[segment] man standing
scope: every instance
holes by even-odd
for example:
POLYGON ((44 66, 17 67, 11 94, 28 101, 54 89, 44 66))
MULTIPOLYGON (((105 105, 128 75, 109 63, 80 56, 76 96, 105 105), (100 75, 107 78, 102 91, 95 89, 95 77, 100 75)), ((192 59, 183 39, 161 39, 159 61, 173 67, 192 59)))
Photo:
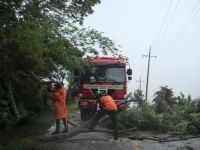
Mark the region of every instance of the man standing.
POLYGON ((107 94, 106 90, 104 93, 100 91, 97 91, 96 94, 96 98, 98 98, 98 104, 99 102, 100 109, 97 113, 95 119, 94 117, 94 121, 91 124, 89 128, 89 130, 93 130, 102 116, 106 114, 109 115, 112 120, 114 135, 114 140, 118 140, 118 129, 117 112, 117 106, 115 102, 111 96, 107 94))
POLYGON ((52 84, 51 84, 48 89, 49 93, 49 97, 53 100, 55 109, 56 126, 56 130, 51 134, 58 134, 60 130, 60 120, 62 120, 64 125, 64 132, 68 132, 68 125, 67 121, 68 115, 66 108, 66 100, 67 92, 65 88, 63 87, 63 83, 55 83, 54 86, 54 88, 52 84))

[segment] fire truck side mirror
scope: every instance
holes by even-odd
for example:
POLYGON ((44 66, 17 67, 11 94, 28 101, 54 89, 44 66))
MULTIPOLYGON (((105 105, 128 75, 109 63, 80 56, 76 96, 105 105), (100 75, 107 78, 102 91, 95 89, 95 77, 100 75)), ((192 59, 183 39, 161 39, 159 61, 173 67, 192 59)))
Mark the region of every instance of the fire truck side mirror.
POLYGON ((127 69, 127 73, 128 75, 132 75, 132 69, 127 69))
POLYGON ((128 80, 132 80, 132 76, 128 76, 128 80))

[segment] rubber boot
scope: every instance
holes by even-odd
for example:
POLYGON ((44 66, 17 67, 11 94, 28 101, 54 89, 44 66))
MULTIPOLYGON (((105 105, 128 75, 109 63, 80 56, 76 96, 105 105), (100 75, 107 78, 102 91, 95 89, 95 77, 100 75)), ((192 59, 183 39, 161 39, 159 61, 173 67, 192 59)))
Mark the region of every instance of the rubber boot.
POLYGON ((64 128, 64 129, 63 133, 68 132, 68 126, 67 119, 65 118, 61 119, 63 120, 64 128))
POLYGON ((58 119, 56 119, 56 130, 51 134, 59 134, 60 126, 60 120, 58 119))

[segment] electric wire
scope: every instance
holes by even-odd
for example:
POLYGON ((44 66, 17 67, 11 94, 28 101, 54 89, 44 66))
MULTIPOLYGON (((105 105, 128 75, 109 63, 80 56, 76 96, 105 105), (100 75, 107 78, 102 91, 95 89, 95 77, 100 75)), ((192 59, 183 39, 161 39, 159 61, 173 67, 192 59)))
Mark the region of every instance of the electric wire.
POLYGON ((168 55, 173 51, 168 49, 170 49, 171 46, 171 48, 177 44, 178 44, 178 43, 184 35, 184 34, 192 23, 195 18, 199 12, 200 10, 200 0, 198 0, 193 10, 189 16, 186 20, 182 27, 180 29, 175 36, 175 37, 170 43, 163 51, 165 54, 164 56, 166 57, 168 53, 168 55), (170 51, 165 51, 168 50, 170 51))
POLYGON ((162 23, 158 32, 153 42, 152 41, 152 46, 156 47, 156 40, 157 42, 161 34, 166 23, 167 19, 169 15, 170 10, 172 5, 172 0, 170 0, 170 2, 166 13, 162 23))
POLYGON ((184 34, 187 30, 197 15, 200 10, 200 1, 198 0, 198 5, 196 5, 195 9, 187 20, 183 26, 179 31, 174 39, 175 39, 174 42, 175 43, 176 43, 182 38, 184 34))
POLYGON ((163 32, 163 33, 160 38, 158 42, 157 47, 159 47, 166 34, 169 29, 172 22, 178 9, 178 7, 180 4, 181 0, 179 0, 176 4, 175 8, 172 13, 172 14, 168 22, 164 31, 163 32))

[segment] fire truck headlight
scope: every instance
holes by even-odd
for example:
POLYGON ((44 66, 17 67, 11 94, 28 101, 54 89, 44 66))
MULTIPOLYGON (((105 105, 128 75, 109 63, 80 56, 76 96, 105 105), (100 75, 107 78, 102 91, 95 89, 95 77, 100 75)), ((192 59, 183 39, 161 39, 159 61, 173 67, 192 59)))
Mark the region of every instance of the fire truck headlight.
POLYGON ((82 97, 82 94, 79 94, 79 97, 82 97))

